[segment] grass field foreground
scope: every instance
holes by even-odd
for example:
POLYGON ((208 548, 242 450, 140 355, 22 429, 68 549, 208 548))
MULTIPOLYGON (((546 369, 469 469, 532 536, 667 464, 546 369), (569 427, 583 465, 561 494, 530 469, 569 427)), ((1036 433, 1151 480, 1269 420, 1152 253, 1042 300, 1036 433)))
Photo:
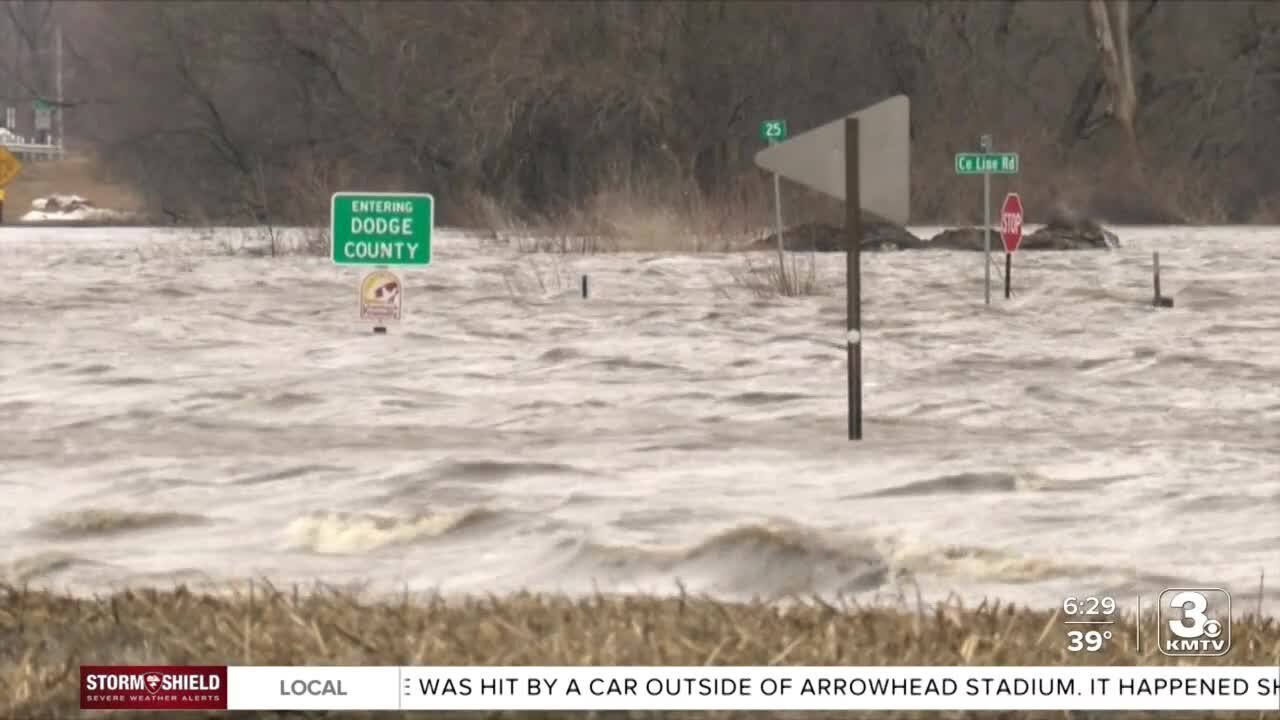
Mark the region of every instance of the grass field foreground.
MULTIPOLYGON (((1163 665, 1175 663, 1145 641, 1141 655, 1134 652, 1132 614, 1114 625, 1115 639, 1102 654, 1068 653, 1061 614, 992 604, 969 608, 950 603, 928 608, 871 608, 801 600, 786 604, 727 604, 696 597, 599 596, 583 598, 526 594, 498 597, 374 599, 334 589, 280 590, 257 582, 248 588, 213 595, 183 589, 130 591, 103 597, 85 598, 0 586, 0 718, 79 718, 77 685, 79 664, 384 665, 966 665, 985 666, 1070 664, 1163 665)), ((1280 623, 1273 618, 1243 617, 1233 623, 1233 648, 1226 657, 1188 659, 1192 664, 1280 665, 1280 623)), ((1062 713, 796 713, 795 717, 956 717, 1083 718, 1100 714, 1062 713)), ((375 718, 386 714, 239 712, 237 718, 375 718)), ((781 717, 766 713, 646 713, 597 713, 614 717, 781 717)), ((543 713, 406 713, 404 717, 482 716, 528 718, 564 715, 543 713)), ((102 712, 117 720, 157 717, 155 713, 102 712)), ((226 713, 183 713, 182 718, 226 717, 226 713)), ((1124 713, 1124 717, 1175 717, 1167 713, 1124 713)))

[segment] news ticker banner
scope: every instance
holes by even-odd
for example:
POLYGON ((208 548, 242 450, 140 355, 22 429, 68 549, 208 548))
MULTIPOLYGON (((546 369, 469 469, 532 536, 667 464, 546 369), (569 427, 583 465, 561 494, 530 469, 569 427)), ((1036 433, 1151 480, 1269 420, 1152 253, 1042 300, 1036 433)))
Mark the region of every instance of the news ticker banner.
POLYGON ((832 710, 1198 710, 1209 711, 1280 710, 1280 668, 1215 666, 823 667, 463 667, 80 666, 80 705, 82 709, 227 710, 461 710, 465 711, 746 710, 777 711, 832 710))

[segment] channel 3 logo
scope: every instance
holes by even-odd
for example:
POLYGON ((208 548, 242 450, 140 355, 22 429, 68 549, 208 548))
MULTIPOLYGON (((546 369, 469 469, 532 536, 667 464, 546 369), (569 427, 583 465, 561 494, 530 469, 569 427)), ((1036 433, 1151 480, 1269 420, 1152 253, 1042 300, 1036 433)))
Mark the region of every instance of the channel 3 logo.
POLYGON ((1231 597, 1225 590, 1214 588, 1172 588, 1161 591, 1159 603, 1158 645, 1163 654, 1173 656, 1221 656, 1227 653, 1231 644, 1231 597))

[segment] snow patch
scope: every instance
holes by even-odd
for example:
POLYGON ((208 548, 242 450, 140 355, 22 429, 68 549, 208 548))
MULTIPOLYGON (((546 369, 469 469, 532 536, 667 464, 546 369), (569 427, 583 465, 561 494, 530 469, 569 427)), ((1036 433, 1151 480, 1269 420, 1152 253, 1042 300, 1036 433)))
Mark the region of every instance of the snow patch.
POLYGON ((134 214, 129 212, 97 207, 94 203, 79 195, 55 194, 45 197, 37 198, 32 201, 32 210, 21 216, 20 222, 36 223, 41 222, 116 222, 135 218, 134 214))

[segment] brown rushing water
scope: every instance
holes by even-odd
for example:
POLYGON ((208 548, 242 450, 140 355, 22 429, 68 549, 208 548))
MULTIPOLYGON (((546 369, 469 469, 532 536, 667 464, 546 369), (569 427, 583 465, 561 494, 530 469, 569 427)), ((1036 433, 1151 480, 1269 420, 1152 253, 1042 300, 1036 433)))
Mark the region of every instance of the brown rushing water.
POLYGON ((334 267, 323 259, 226 257, 216 236, 167 229, 0 229, 0 512, 0 579, 89 592, 119 586, 267 576, 277 583, 322 581, 452 592, 534 590, 700 592, 725 597, 847 593, 865 600, 947 596, 1056 606, 1064 595, 1111 592, 1123 600, 1170 585, 1224 585, 1244 608, 1256 607, 1259 571, 1268 570, 1267 608, 1280 605, 1280 231, 1270 228, 1120 228, 1120 252, 1024 253, 1015 262, 1016 299, 982 307, 980 255, 941 252, 866 255, 866 441, 845 441, 842 255, 821 258, 820 276, 836 290, 822 297, 761 301, 733 283, 743 256, 525 256, 454 233, 442 233, 432 268, 404 273, 407 320, 379 338, 354 320, 358 270, 334 267), (1173 310, 1150 308, 1150 251, 1160 249, 1173 310), (592 275, 592 299, 576 295, 582 272, 592 275))

